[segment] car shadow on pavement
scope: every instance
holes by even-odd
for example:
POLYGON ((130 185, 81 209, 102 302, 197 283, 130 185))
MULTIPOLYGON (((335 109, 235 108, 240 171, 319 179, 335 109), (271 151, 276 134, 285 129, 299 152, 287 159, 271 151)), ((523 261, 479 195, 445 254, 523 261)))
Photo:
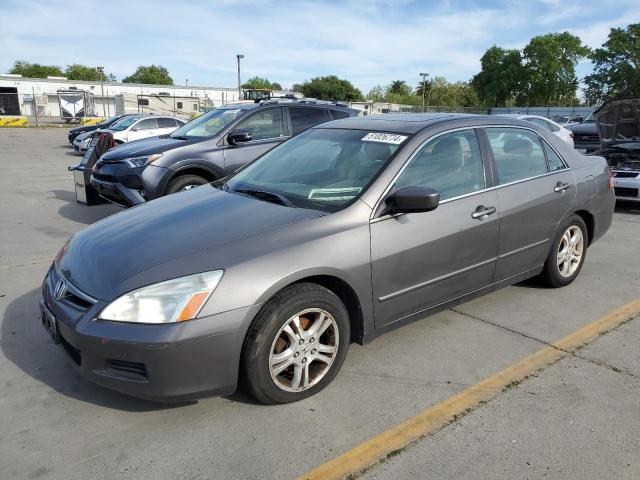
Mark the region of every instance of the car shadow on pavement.
MULTIPOLYGON (((74 399, 112 409, 133 412, 140 412, 171 409, 194 403, 190 402, 171 404, 156 403, 128 396, 96 385, 84 379, 77 371, 71 360, 60 346, 54 344, 42 326, 39 317, 38 304, 40 293, 39 289, 34 289, 14 300, 7 306, 0 330, 0 348, 5 357, 25 373, 36 380, 47 385, 58 393, 74 399)), ((9 388, 8 384, 2 388, 9 388)))
POLYGON ((53 194, 54 198, 66 203, 59 208, 58 213, 63 217, 78 223, 91 224, 113 214, 123 211, 121 207, 108 203, 92 206, 88 206, 77 202, 75 192, 64 190, 53 190, 48 193, 53 194))
POLYGON ((615 207, 615 212, 618 213, 634 215, 640 215, 640 202, 633 202, 629 201, 617 200, 615 207))

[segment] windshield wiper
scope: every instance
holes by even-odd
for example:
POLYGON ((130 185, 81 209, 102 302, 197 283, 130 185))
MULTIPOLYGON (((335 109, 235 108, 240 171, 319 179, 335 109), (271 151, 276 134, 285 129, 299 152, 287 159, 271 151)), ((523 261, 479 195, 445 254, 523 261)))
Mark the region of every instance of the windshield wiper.
POLYGON ((234 189, 233 191, 243 194, 251 196, 255 198, 273 203, 281 204, 281 205, 289 207, 294 207, 294 205, 289 199, 282 195, 277 193, 267 191, 252 189, 234 189))

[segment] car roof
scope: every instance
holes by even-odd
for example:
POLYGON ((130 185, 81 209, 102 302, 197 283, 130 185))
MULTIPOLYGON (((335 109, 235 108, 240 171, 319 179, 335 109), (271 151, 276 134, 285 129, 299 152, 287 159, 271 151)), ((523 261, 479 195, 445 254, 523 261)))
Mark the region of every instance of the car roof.
POLYGON ((334 110, 340 110, 352 113, 357 113, 359 110, 351 108, 346 105, 342 105, 325 101, 296 100, 286 99, 272 99, 264 101, 249 103, 238 103, 228 104, 217 108, 220 109, 226 109, 235 110, 239 109, 244 110, 250 110, 257 109, 261 107, 284 106, 317 108, 322 108, 334 110))

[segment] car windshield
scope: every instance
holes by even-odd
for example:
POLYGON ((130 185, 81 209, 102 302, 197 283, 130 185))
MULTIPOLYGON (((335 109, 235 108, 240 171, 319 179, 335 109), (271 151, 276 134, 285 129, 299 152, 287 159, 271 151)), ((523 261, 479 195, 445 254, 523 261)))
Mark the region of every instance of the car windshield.
POLYGON ((111 130, 116 131, 122 131, 126 129, 138 120, 140 118, 134 117, 126 117, 116 122, 108 128, 111 130))
POLYGON ((234 120, 244 114, 246 110, 240 109, 225 108, 221 109, 215 109, 200 116, 174 131, 170 136, 173 138, 180 138, 185 139, 209 137, 217 134, 234 120))
POLYGON ((595 119, 593 117, 593 112, 591 112, 584 118, 582 123, 594 123, 595 121, 595 119))
POLYGON ((308 130, 275 148, 231 177, 222 187, 228 190, 289 206, 335 212, 345 207, 361 195, 372 181, 382 170, 407 137, 399 134, 353 130, 331 129, 322 128, 308 130))

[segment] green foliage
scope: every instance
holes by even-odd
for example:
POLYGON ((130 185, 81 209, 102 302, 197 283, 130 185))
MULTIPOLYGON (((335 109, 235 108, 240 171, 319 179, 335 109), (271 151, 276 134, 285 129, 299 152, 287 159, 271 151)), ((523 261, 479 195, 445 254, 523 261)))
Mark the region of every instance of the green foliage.
POLYGON ((72 65, 68 65, 65 71, 65 75, 68 79, 72 80, 103 81, 115 81, 113 74, 105 75, 101 74, 96 68, 78 64, 74 64, 72 65))
POLYGON ((258 76, 254 76, 249 79, 244 83, 242 84, 242 88, 247 89, 259 89, 278 90, 282 90, 281 84, 274 82, 270 82, 267 78, 263 78, 258 76))
POLYGON ((585 97, 589 104, 594 104, 607 99, 618 97, 640 97, 640 23, 629 25, 626 29, 618 28, 612 28, 606 41, 601 48, 597 48, 590 57, 594 65, 594 73, 585 77, 586 88, 585 97))
POLYGON ((64 76, 63 72, 59 66, 51 65, 43 65, 35 63, 30 63, 26 61, 15 61, 14 64, 9 73, 14 74, 18 74, 28 78, 47 78, 47 76, 64 76))
POLYGON ((575 97, 578 85, 578 79, 575 73, 575 65, 589 53, 589 49, 582 45, 580 38, 567 32, 549 34, 533 37, 530 42, 523 50, 524 71, 523 86, 523 92, 527 99, 527 103, 532 106, 549 105, 566 105, 575 97))
POLYGON ((391 83, 388 87, 388 93, 395 95, 404 96, 411 94, 411 89, 408 84, 404 81, 400 80, 396 80, 391 83))
POLYGON ((167 70, 165 67, 158 65, 152 65, 148 66, 139 66, 135 73, 122 79, 122 83, 136 83, 162 85, 173 85, 174 83, 167 70))
POLYGON ((347 80, 341 79, 334 75, 314 78, 309 81, 303 83, 300 87, 301 92, 307 97, 309 97, 326 100, 345 101, 357 101, 362 99, 362 93, 347 80))
POLYGON ((370 90, 365 99, 375 102, 381 102, 386 101, 387 91, 386 87, 380 86, 382 85, 377 85, 370 90))
MULTIPOLYGON (((426 105, 439 106, 464 107, 480 107, 482 103, 472 86, 467 82, 449 82, 443 77, 436 77, 425 82, 425 95, 426 105)), ((371 89, 367 96, 368 100, 376 102, 387 102, 413 106, 418 107, 422 107, 422 89, 423 85, 421 81, 413 94, 406 83, 402 82, 406 86, 406 90, 400 90, 392 88, 396 82, 392 82, 389 86, 377 86, 371 89), (394 93, 398 91, 403 93, 394 93)))
POLYGON ((481 59, 481 71, 472 78, 471 83, 482 103, 488 106, 496 106, 501 107, 506 106, 509 101, 519 95, 524 78, 524 69, 520 51, 513 49, 504 49, 494 45, 485 52, 481 59))

